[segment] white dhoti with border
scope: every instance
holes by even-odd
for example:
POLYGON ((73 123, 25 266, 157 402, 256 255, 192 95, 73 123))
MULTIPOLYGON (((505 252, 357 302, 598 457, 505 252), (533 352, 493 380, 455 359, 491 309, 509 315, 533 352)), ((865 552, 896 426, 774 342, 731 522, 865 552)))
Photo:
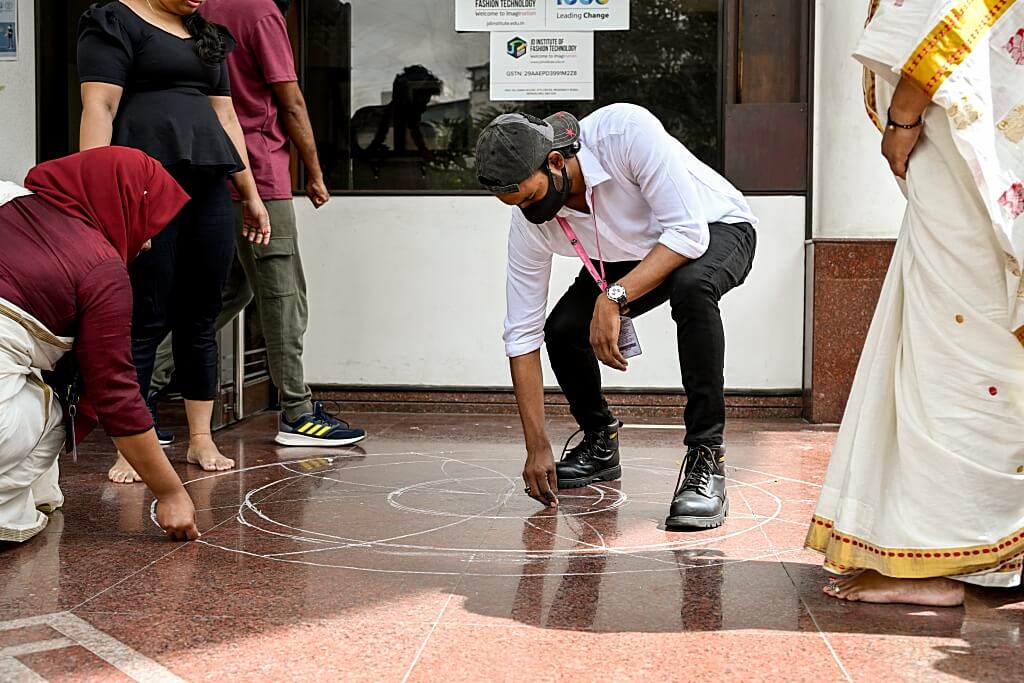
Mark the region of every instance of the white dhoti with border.
POLYGON ((47 513, 60 507, 65 501, 58 485, 58 457, 65 439, 62 408, 51 389, 42 381, 41 371, 52 370, 58 359, 71 349, 72 339, 56 336, 28 313, 0 297, 0 541, 21 542, 33 537, 47 526, 47 513))

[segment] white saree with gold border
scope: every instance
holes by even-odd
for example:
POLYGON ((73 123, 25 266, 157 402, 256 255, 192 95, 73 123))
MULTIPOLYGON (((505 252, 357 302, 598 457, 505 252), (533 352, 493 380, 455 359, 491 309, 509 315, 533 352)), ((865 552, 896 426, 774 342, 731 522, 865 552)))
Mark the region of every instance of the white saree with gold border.
POLYGON ((870 19, 855 56, 866 66, 865 91, 869 114, 876 125, 884 121, 888 97, 901 78, 908 78, 932 97, 921 140, 911 158, 905 189, 908 207, 807 538, 808 547, 825 553, 825 568, 841 574, 868 568, 896 578, 949 577, 985 586, 1019 586, 1024 552, 1024 286, 1021 275, 1024 246, 1024 3, 1011 0, 872 0, 870 19))
MULTIPOLYGON (((58 458, 64 439, 61 407, 50 389, 42 382, 41 371, 52 370, 58 359, 71 349, 72 339, 55 336, 36 319, 10 302, 0 298, 0 541, 23 542, 45 529, 48 520, 45 514, 61 506, 64 498, 58 486, 58 458)), ((0 182, 0 205, 29 192, 11 183, 0 182)))

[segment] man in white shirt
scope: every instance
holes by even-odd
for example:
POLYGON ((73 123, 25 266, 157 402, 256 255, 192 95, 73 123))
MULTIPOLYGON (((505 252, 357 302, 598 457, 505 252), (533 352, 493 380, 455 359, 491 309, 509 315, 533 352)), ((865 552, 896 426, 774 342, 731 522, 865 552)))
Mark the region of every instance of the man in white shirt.
POLYGON ((724 332, 718 304, 722 295, 745 280, 756 248, 755 218, 741 193, 687 150, 646 108, 614 103, 579 121, 563 112, 543 120, 524 114, 499 115, 482 133, 477 144, 477 172, 481 183, 514 209, 508 245, 507 315, 504 338, 527 448, 524 476, 527 494, 546 505, 557 506, 557 491, 620 478, 618 435, 619 426, 602 395, 598 361, 623 372, 629 365, 620 346, 620 331, 630 320, 669 300, 676 325, 683 386, 687 394, 685 413, 687 452, 666 523, 672 528, 701 529, 721 526, 728 511, 724 474, 724 332), (556 465, 544 425, 543 381, 539 350, 545 342, 557 380, 584 435, 581 443, 565 453, 556 465), (552 254, 591 259, 546 318, 552 254))

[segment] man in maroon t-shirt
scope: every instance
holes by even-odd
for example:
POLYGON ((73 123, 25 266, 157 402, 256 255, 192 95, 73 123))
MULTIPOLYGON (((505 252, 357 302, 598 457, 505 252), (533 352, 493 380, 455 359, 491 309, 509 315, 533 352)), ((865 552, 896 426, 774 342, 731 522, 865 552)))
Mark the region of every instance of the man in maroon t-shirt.
MULTIPOLYGON (((234 107, 244 132, 253 175, 270 216, 273 231, 269 246, 260 246, 238 239, 238 261, 248 282, 240 281, 237 267, 227 288, 220 324, 226 324, 255 297, 266 343, 271 377, 280 392, 282 409, 276 441, 283 445, 345 446, 364 439, 365 432, 335 418, 314 401, 304 378, 302 358, 303 338, 307 325, 307 302, 304 276, 300 258, 292 193, 289 141, 294 144, 307 172, 306 194, 317 209, 329 200, 304 99, 298 84, 285 18, 287 0, 207 0, 202 10, 203 17, 227 27, 238 43, 227 59, 234 107)), ((170 354, 163 353, 151 385, 156 391, 166 386, 169 379, 170 354)))

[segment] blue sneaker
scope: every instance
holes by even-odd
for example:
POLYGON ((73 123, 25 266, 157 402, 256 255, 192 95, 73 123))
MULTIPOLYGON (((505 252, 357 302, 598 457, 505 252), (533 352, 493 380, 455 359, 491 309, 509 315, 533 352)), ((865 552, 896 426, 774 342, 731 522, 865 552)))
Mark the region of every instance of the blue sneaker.
POLYGON ((282 412, 279 419, 279 429, 274 442, 284 446, 309 446, 336 447, 352 445, 366 438, 365 430, 351 427, 348 423, 327 412, 320 402, 314 402, 312 413, 304 414, 294 421, 288 421, 282 412))
POLYGON ((158 410, 159 392, 154 391, 149 393, 146 399, 146 403, 152 416, 157 437, 161 446, 168 446, 172 444, 175 438, 173 432, 161 430, 159 423, 158 410))

